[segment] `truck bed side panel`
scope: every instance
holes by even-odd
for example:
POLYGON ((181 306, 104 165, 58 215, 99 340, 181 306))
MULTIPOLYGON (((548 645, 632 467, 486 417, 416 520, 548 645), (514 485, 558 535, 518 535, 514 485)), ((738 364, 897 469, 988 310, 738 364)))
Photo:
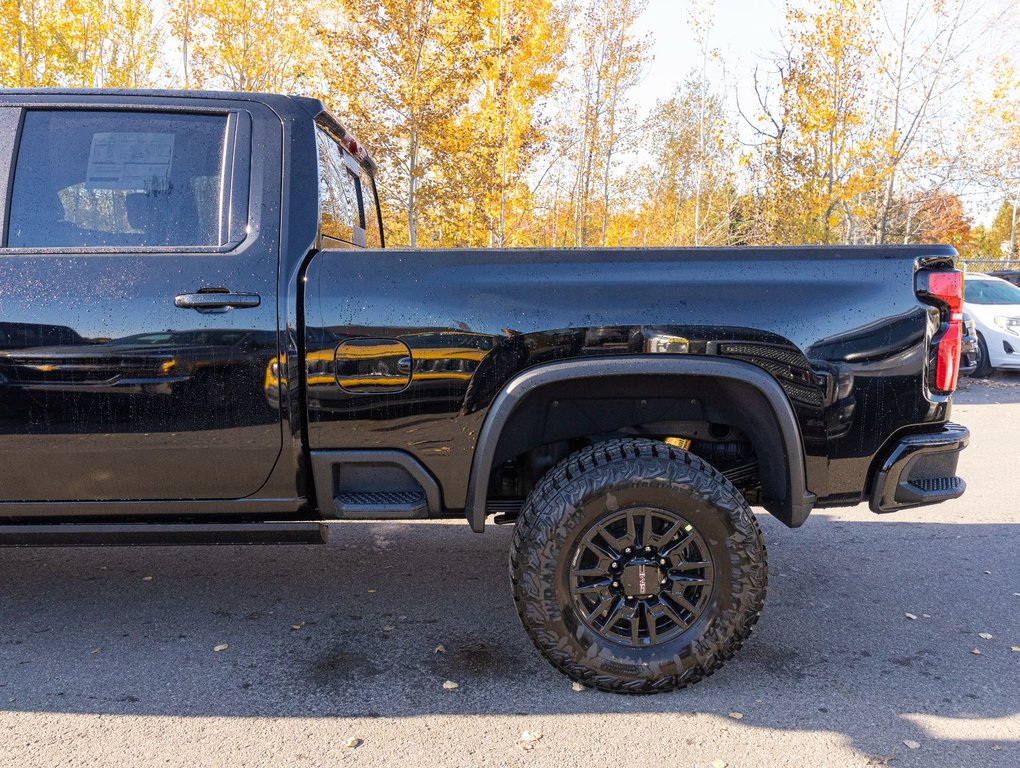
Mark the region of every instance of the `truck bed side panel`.
POLYGON ((668 354, 716 355, 752 362, 776 377, 793 404, 805 444, 808 484, 822 504, 859 502, 870 463, 889 436, 904 428, 947 419, 947 399, 930 396, 925 385, 930 315, 914 294, 913 275, 918 258, 955 255, 951 248, 910 246, 887 248, 769 248, 713 249, 322 251, 308 266, 304 317, 309 370, 308 397, 309 442, 311 449, 399 448, 417 457, 440 480, 447 508, 462 508, 477 434, 490 404, 506 381, 530 366, 553 360, 662 351, 668 354), (347 338, 399 340, 409 349, 408 385, 396 380, 375 388, 335 367, 336 348, 347 338))

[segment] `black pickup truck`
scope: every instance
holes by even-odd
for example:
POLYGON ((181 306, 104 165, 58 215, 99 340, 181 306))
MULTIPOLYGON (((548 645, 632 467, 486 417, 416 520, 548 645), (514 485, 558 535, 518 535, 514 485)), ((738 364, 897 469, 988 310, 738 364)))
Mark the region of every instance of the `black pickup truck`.
POLYGON ((868 503, 879 513, 957 498, 965 488, 955 469, 969 432, 949 419, 959 360, 963 281, 948 246, 553 250, 385 250, 372 159, 320 102, 309 98, 212 92, 2 91, 0 112, 0 544, 43 545, 323 542, 329 520, 463 518, 480 533, 488 521, 516 525, 509 559, 514 598, 527 633, 551 662, 573 679, 604 690, 638 693, 680 688, 716 670, 747 639, 764 603, 766 549, 750 505, 761 506, 788 526, 802 526, 813 508, 868 503))

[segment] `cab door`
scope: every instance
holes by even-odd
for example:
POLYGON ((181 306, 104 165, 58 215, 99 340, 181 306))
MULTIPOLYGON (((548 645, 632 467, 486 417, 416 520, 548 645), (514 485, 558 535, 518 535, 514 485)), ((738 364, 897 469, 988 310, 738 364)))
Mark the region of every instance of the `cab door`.
POLYGON ((257 492, 269 476, 281 450, 281 415, 264 393, 267 366, 279 355, 276 297, 279 245, 277 224, 260 213, 279 211, 281 121, 259 104, 197 99, 174 102, 133 98, 121 104, 63 103, 11 94, 0 105, 0 157, 10 160, 5 218, 0 253, 0 501, 214 500, 243 498, 257 492), (251 163, 253 144, 272 166, 251 163))

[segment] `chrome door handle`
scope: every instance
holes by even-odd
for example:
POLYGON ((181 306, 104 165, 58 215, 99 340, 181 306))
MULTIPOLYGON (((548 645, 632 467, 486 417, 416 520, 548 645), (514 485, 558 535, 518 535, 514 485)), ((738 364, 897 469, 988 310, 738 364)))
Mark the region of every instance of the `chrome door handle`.
POLYGON ((176 307, 194 309, 201 311, 216 311, 223 312, 233 308, 251 308, 258 307, 262 301, 258 293, 237 293, 225 291, 210 291, 187 294, 182 294, 175 297, 174 303, 176 307))

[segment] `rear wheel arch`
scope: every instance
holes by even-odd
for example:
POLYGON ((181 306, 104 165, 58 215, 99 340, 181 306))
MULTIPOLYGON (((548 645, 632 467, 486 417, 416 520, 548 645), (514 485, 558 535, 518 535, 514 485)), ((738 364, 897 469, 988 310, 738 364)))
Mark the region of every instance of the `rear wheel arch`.
POLYGON ((740 427, 755 447, 761 466, 762 489, 766 508, 792 528, 804 522, 814 502, 814 495, 807 489, 803 445, 797 420, 789 400, 776 380, 758 367, 742 361, 712 358, 657 355, 633 355, 553 362, 526 370, 506 384, 492 403, 479 434, 468 484, 465 514, 475 532, 484 530, 489 479, 494 468, 514 454, 545 443, 549 428, 570 432, 557 419, 546 415, 549 408, 574 397, 591 398, 613 391, 624 403, 628 397, 636 401, 639 408, 643 394, 652 393, 652 397, 672 396, 678 403, 700 401, 709 413, 731 414, 722 420, 740 427))

